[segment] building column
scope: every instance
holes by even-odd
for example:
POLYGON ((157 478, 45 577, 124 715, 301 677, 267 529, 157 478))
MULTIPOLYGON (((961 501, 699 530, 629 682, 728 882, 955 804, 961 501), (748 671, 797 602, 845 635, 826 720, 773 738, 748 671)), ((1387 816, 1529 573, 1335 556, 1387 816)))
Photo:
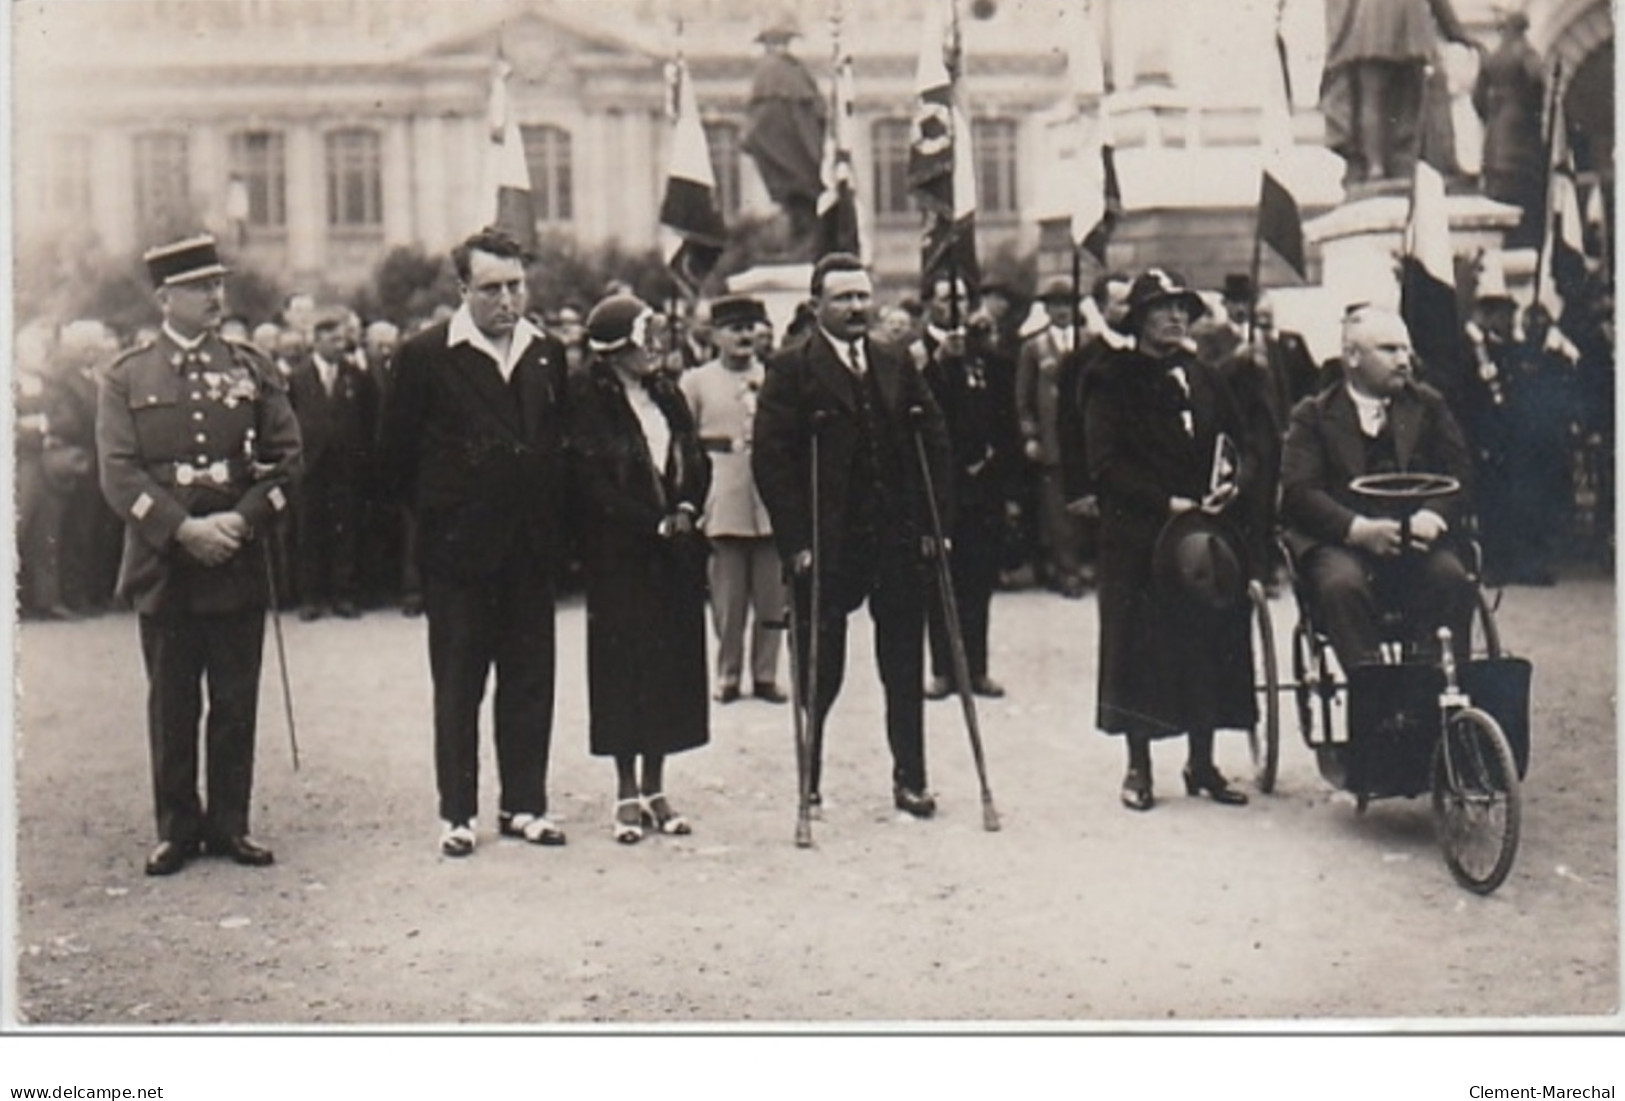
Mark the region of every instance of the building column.
POLYGON ((447 205, 445 136, 443 120, 439 117, 419 115, 410 120, 411 156, 415 185, 416 234, 419 241, 429 250, 436 250, 449 239, 447 205))
POLYGON ((396 117, 385 121, 382 128, 381 147, 383 243, 386 248, 412 243, 416 237, 416 213, 413 208, 414 166, 409 155, 408 124, 406 118, 396 117))
POLYGON ((301 278, 320 271, 325 258, 325 166, 323 161, 321 136, 313 123, 304 122, 289 127, 286 133, 286 177, 288 263, 294 278, 301 278))

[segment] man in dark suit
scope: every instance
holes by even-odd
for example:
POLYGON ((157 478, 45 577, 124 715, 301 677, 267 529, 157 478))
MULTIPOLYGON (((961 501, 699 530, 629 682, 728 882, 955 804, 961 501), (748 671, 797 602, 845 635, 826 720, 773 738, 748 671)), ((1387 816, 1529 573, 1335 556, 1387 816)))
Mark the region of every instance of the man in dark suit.
POLYGON ((547 816, 546 775, 554 706, 555 663, 554 578, 559 555, 565 354, 559 343, 526 321, 525 255, 519 243, 500 230, 485 229, 453 249, 463 303, 449 320, 424 331, 401 345, 383 421, 381 465, 388 483, 417 513, 433 689, 435 752, 443 855, 458 857, 474 852, 478 770, 478 717, 489 671, 495 665, 495 740, 500 783, 499 832, 541 845, 564 844, 564 834, 547 816))
MULTIPOLYGON (((936 803, 927 790, 923 740, 923 641, 931 558, 939 552, 932 531, 914 434, 921 433, 944 524, 949 524, 950 460, 944 420, 926 384, 902 351, 867 338, 872 302, 872 280, 857 257, 837 252, 823 257, 814 268, 810 289, 816 302, 816 323, 806 340, 779 352, 770 363, 757 410, 753 471, 787 569, 795 579, 799 656, 810 653, 810 580, 816 568, 820 582, 818 697, 813 707, 815 733, 837 696, 844 672, 847 616, 867 599, 874 622, 877 663, 885 691, 887 733, 893 759, 894 803, 917 818, 933 815, 936 803), (813 433, 817 433, 819 499, 811 499, 813 433), (813 545, 815 506, 820 541, 813 545)), ((821 735, 815 735, 810 786, 818 794, 821 735)))
MULTIPOLYGON (((994 381, 994 367, 962 326, 954 327, 952 296, 969 307, 966 289, 941 278, 934 283, 928 307, 928 324, 921 341, 922 372, 945 417, 953 461, 954 525, 947 533, 951 545, 949 561, 972 693, 992 698, 1004 697, 1004 688, 988 675, 988 646, 991 598, 999 573, 1006 482, 1013 462, 1013 433, 1007 431, 994 381)), ((951 642, 943 603, 939 596, 929 602, 928 634, 932 675, 925 694, 928 699, 944 699, 955 691, 951 642)))
POLYGON ((1390 310, 1363 305, 1344 318, 1345 383, 1303 401, 1294 410, 1286 439, 1282 467, 1282 513, 1288 544, 1344 670, 1380 659, 1379 608, 1400 607, 1413 642, 1426 646, 1440 625, 1451 627, 1459 656, 1465 656, 1475 592, 1451 537, 1460 532, 1469 495, 1470 456, 1461 430, 1438 391, 1412 380, 1415 361, 1404 320, 1390 310), (1388 472, 1436 473, 1460 480, 1460 493, 1404 504, 1404 515, 1381 512, 1349 486, 1355 476, 1388 472))
POLYGON ((215 333, 224 310, 224 273, 212 239, 205 235, 152 250, 144 256, 164 319, 158 339, 134 349, 109 365, 99 393, 96 434, 101 486, 109 504, 127 525, 118 589, 138 613, 143 656, 149 681, 147 714, 159 842, 146 863, 147 875, 173 875, 202 848, 248 866, 269 865, 273 854, 248 838, 248 827, 269 560, 262 541, 288 504, 288 488, 300 468, 300 433, 281 378, 269 360, 249 344, 227 343, 215 333), (205 679, 208 686, 206 802, 197 793, 198 735, 205 679))
POLYGON ((316 321, 311 356, 296 365, 289 382, 290 399, 299 421, 304 448, 304 475, 297 492, 299 585, 303 604, 299 618, 309 621, 320 618, 329 606, 343 618, 357 617, 358 548, 362 517, 363 481, 376 428, 378 389, 372 378, 344 354, 343 321, 333 314, 316 321))

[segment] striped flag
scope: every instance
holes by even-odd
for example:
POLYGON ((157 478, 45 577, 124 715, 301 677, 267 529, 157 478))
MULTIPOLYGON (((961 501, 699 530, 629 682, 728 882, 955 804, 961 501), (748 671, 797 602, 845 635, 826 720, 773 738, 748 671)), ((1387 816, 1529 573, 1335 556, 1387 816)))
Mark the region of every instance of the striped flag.
POLYGON ((1459 399, 1472 366, 1472 353, 1467 346, 1458 309, 1443 178, 1434 167, 1422 160, 1417 161, 1401 261, 1401 311, 1422 366, 1424 379, 1443 391, 1448 398, 1459 399))
POLYGON ((1069 22, 1068 75, 1076 126, 1083 132, 1078 147, 1081 155, 1070 191, 1073 201, 1070 216, 1074 245, 1087 251, 1104 267, 1109 239, 1121 214, 1122 202, 1115 166, 1111 122, 1106 103, 1103 59, 1090 2, 1071 7, 1069 22), (1078 106, 1085 97, 1098 98, 1098 114, 1092 125, 1078 106))
POLYGON ((1585 280, 1587 268, 1584 240, 1584 215, 1579 202, 1574 161, 1568 144, 1566 124, 1560 98, 1555 92, 1551 120, 1551 161, 1545 234, 1542 244, 1536 299, 1548 308, 1554 319, 1562 319, 1564 300, 1574 296, 1585 280))
POLYGON ((1300 209, 1295 196, 1279 175, 1278 163, 1285 159, 1295 144, 1291 130, 1292 85, 1286 44, 1279 25, 1280 13, 1279 7, 1273 44, 1278 64, 1267 77, 1269 85, 1261 113, 1264 156, 1256 232, 1259 240, 1268 245, 1302 278, 1307 278, 1307 266, 1300 209))
POLYGON ((494 63, 488 103, 487 142, 484 167, 486 184, 482 193, 489 204, 481 217, 484 223, 506 231, 529 250, 537 248, 537 237, 529 173, 519 126, 512 110, 508 89, 508 80, 512 73, 512 65, 499 53, 494 63))
POLYGON ((963 54, 956 0, 928 0, 916 76, 916 108, 908 168, 909 185, 918 198, 926 217, 922 249, 922 280, 952 273, 974 287, 979 281, 975 244, 976 180, 969 120, 959 93, 963 54))
POLYGON ((852 151, 854 84, 852 56, 841 43, 841 25, 838 17, 834 23, 834 56, 828 125, 826 129, 820 174, 821 190, 817 205, 819 224, 818 257, 834 252, 860 253, 861 246, 855 190, 852 151))
POLYGON ((674 119, 670 161, 659 218, 666 244, 667 262, 675 277, 690 294, 698 295, 700 286, 713 269, 724 248, 726 230, 718 208, 714 172, 689 73, 681 54, 667 67, 668 108, 674 119))

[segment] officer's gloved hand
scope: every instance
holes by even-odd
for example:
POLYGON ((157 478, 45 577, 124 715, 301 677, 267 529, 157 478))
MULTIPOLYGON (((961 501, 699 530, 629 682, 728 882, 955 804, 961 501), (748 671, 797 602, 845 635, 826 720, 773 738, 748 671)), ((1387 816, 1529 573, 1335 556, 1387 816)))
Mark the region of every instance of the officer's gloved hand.
POLYGON ((791 560, 791 570, 797 577, 804 577, 811 573, 813 562, 813 552, 809 549, 798 552, 791 560))
POLYGON ((241 545, 241 541, 220 523, 217 516, 191 517, 183 521, 176 531, 175 539, 187 553, 206 566, 218 566, 229 560, 241 545))

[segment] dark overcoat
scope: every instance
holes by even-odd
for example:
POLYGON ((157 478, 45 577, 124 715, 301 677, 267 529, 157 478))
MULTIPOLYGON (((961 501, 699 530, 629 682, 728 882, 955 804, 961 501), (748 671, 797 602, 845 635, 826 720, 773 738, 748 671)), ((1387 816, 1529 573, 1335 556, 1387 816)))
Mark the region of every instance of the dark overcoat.
MULTIPOLYGON (((1216 437, 1221 430, 1240 444, 1242 424, 1232 396, 1214 372, 1188 356, 1164 363, 1127 348, 1110 354, 1092 380, 1085 415, 1090 475, 1098 491, 1101 510, 1099 563, 1100 629, 1097 725, 1101 731, 1158 737, 1205 729, 1250 727, 1255 720, 1247 604, 1218 615, 1156 588, 1151 560, 1157 537, 1170 515, 1170 499, 1177 496, 1199 501, 1208 493, 1216 437), (1188 400, 1168 369, 1175 361, 1184 368, 1190 387, 1188 400), (1190 411, 1195 432, 1185 430, 1181 412, 1190 411)), ((1244 497, 1258 475, 1244 455, 1238 479, 1244 497)))
POLYGON ((670 537, 659 534, 662 522, 687 504, 696 520, 704 508, 711 471, 686 403, 673 380, 657 373, 648 386, 672 433, 664 472, 652 461, 642 429, 614 372, 597 361, 570 382, 570 423, 566 445, 570 506, 587 584, 590 750, 594 755, 671 754, 708 742, 708 690, 705 628, 707 543, 700 533, 670 537))

